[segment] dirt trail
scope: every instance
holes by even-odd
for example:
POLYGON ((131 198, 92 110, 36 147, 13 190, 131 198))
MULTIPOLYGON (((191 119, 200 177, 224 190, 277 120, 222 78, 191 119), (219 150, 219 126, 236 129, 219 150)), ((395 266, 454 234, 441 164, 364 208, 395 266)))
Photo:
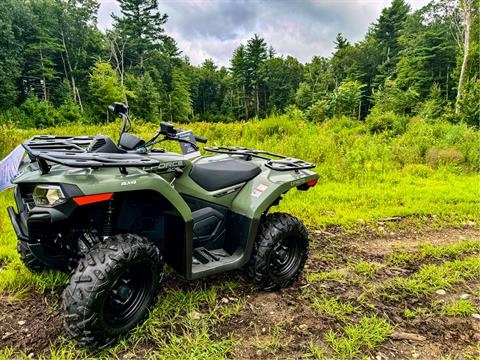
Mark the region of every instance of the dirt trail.
MULTIPOLYGON (((305 290, 314 287, 302 277, 294 286, 277 293, 255 293, 248 298, 247 306, 242 314, 226 325, 222 331, 232 331, 238 339, 245 339, 237 349, 236 358, 240 359, 289 358, 301 358, 313 343, 327 348, 323 338, 330 327, 336 330, 341 326, 349 323, 350 318, 343 321, 326 316, 320 316, 313 311, 305 297, 305 290)), ((319 231, 312 231, 312 244, 313 250, 307 265, 307 271, 345 271, 348 263, 362 261, 367 261, 378 264, 380 268, 375 279, 371 280, 371 285, 377 286, 397 276, 408 276, 412 270, 396 267, 385 267, 385 260, 394 249, 414 250, 420 244, 444 245, 456 243, 463 240, 480 240, 480 230, 469 227, 461 228, 430 231, 390 233, 380 237, 363 235, 350 237, 345 235, 319 231)), ((372 354, 373 359, 428 359, 439 358, 443 355, 460 356, 470 352, 480 358, 480 319, 472 317, 436 317, 424 319, 407 320, 402 317, 406 303, 383 302, 374 304, 395 327, 400 339, 389 339, 372 354), (402 339, 403 332, 413 336, 416 340, 402 339)), ((315 286, 327 296, 353 302, 363 290, 359 284, 352 284, 350 280, 341 278, 333 281, 326 280, 315 286)), ((470 296, 480 312, 480 278, 478 281, 462 286, 448 293, 446 298, 457 298, 476 289, 476 296, 470 296)), ((443 301, 442 296, 435 295, 434 300, 443 301)), ((418 301, 414 299, 407 299, 407 303, 418 301)), ((419 300, 416 306, 426 305, 419 300)), ((324 356, 336 357, 328 352, 324 356)))
MULTIPOLYGON (((339 332, 342 326, 354 320, 355 316, 343 320, 315 313, 306 294, 310 291, 318 291, 329 297, 355 302, 361 293, 369 286, 376 286, 396 277, 410 275, 413 270, 395 266, 386 266, 386 258, 396 248, 414 250, 418 244, 429 243, 436 245, 452 244, 464 240, 480 240, 480 230, 471 227, 446 229, 436 231, 398 232, 393 231, 380 237, 366 235, 354 236, 311 230, 311 252, 306 272, 336 271, 340 273, 347 272, 352 263, 363 261, 378 264, 379 269, 375 276, 362 283, 350 281, 349 276, 309 284, 303 275, 292 287, 276 293, 257 292, 245 289, 243 293, 244 309, 218 327, 213 335, 219 337, 231 334, 240 341, 234 357, 240 359, 291 358, 300 358, 315 345, 328 349, 324 336, 329 328, 339 332)), ((435 300, 442 301, 442 296, 435 294, 429 299, 408 299, 401 301, 376 300, 373 304, 383 317, 396 326, 396 331, 417 335, 414 340, 388 338, 371 356, 376 359, 427 359, 438 358, 443 355, 461 356, 467 352, 480 351, 480 319, 472 317, 448 317, 438 316, 408 320, 402 315, 406 306, 427 306, 427 302, 435 300)), ((0 348, 11 346, 36 355, 48 352, 49 346, 63 333, 58 305, 59 300, 58 289, 55 293, 44 296, 32 294, 27 300, 10 301, 0 297, 0 348)), ((463 284, 447 292, 443 299, 454 298, 467 294, 480 312, 480 278, 468 284, 463 284)), ((333 356, 328 351, 325 356, 333 356)))

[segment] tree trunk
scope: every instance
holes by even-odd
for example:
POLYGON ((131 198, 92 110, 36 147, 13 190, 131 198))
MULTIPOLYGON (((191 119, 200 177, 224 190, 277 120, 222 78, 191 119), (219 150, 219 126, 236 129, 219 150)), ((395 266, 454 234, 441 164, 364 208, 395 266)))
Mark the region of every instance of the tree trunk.
POLYGON ((43 98, 46 103, 48 101, 47 94, 46 79, 44 73, 44 66, 42 49, 40 48, 39 52, 40 56, 40 60, 42 71, 42 80, 43 98))
POLYGON ((247 122, 248 118, 248 106, 247 102, 246 93, 245 84, 243 87, 244 102, 245 110, 245 119, 247 122))
POLYGON ((258 119, 259 115, 259 92, 258 79, 257 79, 255 87, 256 97, 256 116, 258 119))
POLYGON ((469 45, 470 41, 471 23, 472 22, 471 15, 471 0, 462 0, 461 3, 463 9, 464 17, 464 24, 465 28, 464 31, 463 60, 459 80, 455 108, 455 113, 458 114, 460 113, 460 101, 462 94, 465 78, 465 74, 468 61, 469 45))

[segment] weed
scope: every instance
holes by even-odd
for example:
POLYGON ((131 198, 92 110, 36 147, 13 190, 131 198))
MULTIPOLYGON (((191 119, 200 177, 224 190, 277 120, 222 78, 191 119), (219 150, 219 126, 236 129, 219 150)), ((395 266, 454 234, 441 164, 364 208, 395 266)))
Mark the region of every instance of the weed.
POLYGON ((328 359, 327 354, 325 349, 321 347, 315 342, 311 340, 308 344, 308 351, 305 355, 306 358, 313 358, 319 360, 328 359))
POLYGON ((311 283, 312 282, 318 282, 328 280, 338 280, 343 279, 347 276, 344 273, 336 270, 332 270, 334 271, 326 272, 310 272, 306 274, 306 278, 307 282, 311 283))
POLYGON ((363 275, 369 277, 373 277, 376 272, 377 272, 379 268, 379 264, 370 263, 366 261, 361 261, 353 265, 353 269, 356 274, 363 275))
POLYGON ((458 258, 465 254, 477 252, 480 250, 480 241, 476 240, 465 240, 458 243, 446 245, 439 245, 435 246, 430 244, 421 244, 417 246, 417 251, 412 252, 397 250, 388 256, 387 263, 393 265, 407 265, 430 258, 435 259, 458 258))
POLYGON ((337 259, 337 255, 330 253, 326 253, 318 252, 312 255, 312 257, 313 259, 324 262, 328 263, 333 262, 337 259))
POLYGON ((449 261, 440 265, 432 264, 422 266, 418 272, 408 278, 397 278, 385 285, 383 294, 387 297, 402 297, 410 295, 417 296, 433 294, 437 289, 449 289, 454 285, 462 282, 466 280, 480 277, 480 258, 475 256, 461 260, 449 261))
POLYGON ((432 311, 427 308, 419 307, 414 309, 405 308, 403 314, 403 316, 407 319, 414 319, 418 317, 424 318, 431 315, 432 311))
POLYGON ((444 304, 442 308, 440 313, 445 316, 469 316, 477 312, 477 308, 475 304, 471 301, 467 299, 462 299, 458 300, 454 300, 444 304))
POLYGON ((386 340, 386 339, 393 331, 393 327, 385 320, 374 315, 364 317, 356 324, 351 324, 344 327, 341 334, 339 334, 330 329, 327 333, 325 339, 335 353, 337 358, 346 359, 354 358, 362 351, 371 351, 377 346, 386 340))
POLYGON ((355 306, 351 303, 347 301, 340 301, 338 296, 334 298, 329 298, 324 295, 314 295, 310 295, 311 306, 318 314, 342 320, 344 320, 350 315, 359 311, 359 308, 355 306))
MULTIPOLYGON (((260 350, 264 351, 273 355, 277 354, 279 350, 286 348, 290 343, 292 341, 292 337, 284 338, 285 329, 280 325, 276 325, 272 330, 270 334, 267 339, 263 340, 258 340, 255 342, 255 347, 260 350)), ((258 339, 259 335, 257 333, 257 339, 258 339)))

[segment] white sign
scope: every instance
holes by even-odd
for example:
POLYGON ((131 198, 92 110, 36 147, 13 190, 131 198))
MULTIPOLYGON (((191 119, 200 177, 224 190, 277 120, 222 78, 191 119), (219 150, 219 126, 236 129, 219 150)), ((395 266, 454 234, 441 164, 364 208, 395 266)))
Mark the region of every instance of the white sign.
POLYGON ((11 181, 17 173, 19 166, 24 154, 24 149, 20 144, 6 157, 0 162, 0 193, 4 190, 14 186, 14 184, 11 184, 11 181))
POLYGON ((178 133, 177 132, 177 137, 184 140, 188 141, 191 143, 180 141, 180 145, 185 159, 189 159, 200 156, 200 151, 195 149, 190 143, 196 144, 195 136, 191 130, 187 130, 189 131, 185 131, 178 133))
POLYGON ((252 191, 251 196, 256 197, 254 198, 259 198, 266 189, 268 189, 269 186, 265 184, 261 184, 257 186, 257 188, 252 191))

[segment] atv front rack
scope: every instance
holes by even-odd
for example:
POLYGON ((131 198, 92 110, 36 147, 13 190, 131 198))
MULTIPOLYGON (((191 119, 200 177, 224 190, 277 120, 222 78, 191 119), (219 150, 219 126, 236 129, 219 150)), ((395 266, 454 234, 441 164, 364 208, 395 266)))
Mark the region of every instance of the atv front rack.
POLYGON ((84 153, 84 154, 74 152, 47 152, 36 155, 36 160, 43 174, 49 173, 51 166, 48 162, 59 164, 69 167, 78 168, 90 168, 94 169, 103 168, 112 168, 117 167, 122 174, 127 174, 126 168, 131 167, 151 167, 160 165, 160 161, 149 158, 143 155, 129 154, 84 153))
POLYGON ((63 136, 41 135, 37 135, 22 143, 22 145, 32 160, 41 153, 48 152, 66 151, 78 153, 83 153, 86 151, 86 147, 91 143, 94 137, 88 136, 63 136))
POLYGON ((242 156, 246 160, 251 160, 252 157, 258 158, 266 160, 265 166, 273 170, 280 171, 295 171, 314 168, 317 165, 302 160, 281 155, 265 151, 250 149, 242 147, 204 147, 204 150, 210 152, 242 156), (272 157, 278 158, 273 160, 272 157))
POLYGON ((160 161, 145 156, 145 155, 133 153, 93 153, 87 152, 87 147, 95 137, 83 136, 73 137, 67 136, 58 136, 42 135, 33 137, 22 144, 32 161, 36 161, 43 175, 48 174, 51 168, 51 163, 53 163, 75 168, 90 168, 94 169, 103 168, 111 168, 118 167, 121 173, 126 174, 128 167, 149 167, 158 166, 160 161))

